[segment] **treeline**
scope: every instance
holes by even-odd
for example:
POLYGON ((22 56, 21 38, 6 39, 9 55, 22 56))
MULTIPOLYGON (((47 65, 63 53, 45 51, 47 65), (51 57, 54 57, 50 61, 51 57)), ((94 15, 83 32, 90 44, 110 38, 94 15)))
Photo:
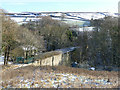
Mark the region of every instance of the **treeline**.
POLYGON ((23 24, 22 26, 29 29, 30 31, 35 32, 41 36, 45 37, 44 38, 44 39, 46 46, 47 51, 49 51, 62 48, 73 46, 75 46, 76 42, 76 38, 77 36, 75 32, 70 30, 68 25, 62 22, 57 20, 53 20, 51 17, 47 16, 45 17, 42 18, 42 19, 35 22, 33 22, 31 21, 26 24, 23 24))
POLYGON ((41 51, 44 51, 45 50, 44 41, 43 37, 38 35, 39 34, 34 35, 33 32, 32 32, 28 29, 18 25, 17 23, 13 21, 8 17, 4 15, 4 11, 1 15, 2 23, 2 47, 1 54, 4 55, 4 65, 8 65, 7 64, 9 60, 13 60, 13 62, 16 58, 17 57, 23 57, 27 59, 28 56, 31 57, 35 55, 37 53, 41 51))
POLYGON ((88 32, 84 30, 80 36, 79 34, 79 39, 78 41, 81 48, 78 49, 73 53, 75 57, 74 56, 74 61, 76 61, 80 63, 84 63, 83 62, 96 67, 101 65, 106 66, 119 66, 120 68, 120 29, 118 25, 120 22, 119 23, 118 18, 108 17, 103 18, 105 19, 97 20, 91 20, 91 26, 95 26, 94 31, 90 32, 88 30, 88 32))

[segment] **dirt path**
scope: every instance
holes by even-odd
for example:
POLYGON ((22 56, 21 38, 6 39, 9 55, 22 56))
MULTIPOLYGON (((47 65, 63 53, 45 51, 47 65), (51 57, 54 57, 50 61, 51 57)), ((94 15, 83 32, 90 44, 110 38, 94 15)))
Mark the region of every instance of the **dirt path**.
POLYGON ((0 65, 1 68, 2 66, 2 72, 5 72, 7 70, 11 70, 23 67, 25 67, 33 64, 31 63, 29 64, 10 64, 6 66, 4 65, 0 65))

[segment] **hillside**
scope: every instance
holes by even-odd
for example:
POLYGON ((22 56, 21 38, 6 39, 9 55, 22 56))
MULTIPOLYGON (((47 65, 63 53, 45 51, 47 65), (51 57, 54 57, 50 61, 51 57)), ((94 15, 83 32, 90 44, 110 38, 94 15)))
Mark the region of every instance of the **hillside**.
POLYGON ((53 66, 55 67, 46 66, 42 67, 30 65, 28 66, 22 67, 15 69, 11 68, 11 69, 4 70, 5 67, 3 67, 2 78, 3 79, 2 84, 2 88, 34 88, 32 87, 37 88, 113 88, 118 87, 118 72, 113 72, 115 71, 110 72, 106 71, 91 71, 83 69, 69 67, 63 66, 53 66))
POLYGON ((42 18, 40 17, 49 16, 56 20, 60 20, 62 19, 68 21, 65 23, 69 23, 70 21, 70 25, 72 20, 72 23, 76 23, 75 22, 79 23, 83 23, 84 21, 88 21, 92 19, 102 19, 107 16, 118 17, 118 14, 116 13, 102 12, 22 12, 20 13, 6 13, 6 16, 10 16, 12 20, 16 21, 18 24, 26 23, 31 20, 32 21, 38 21, 40 19, 42 18))

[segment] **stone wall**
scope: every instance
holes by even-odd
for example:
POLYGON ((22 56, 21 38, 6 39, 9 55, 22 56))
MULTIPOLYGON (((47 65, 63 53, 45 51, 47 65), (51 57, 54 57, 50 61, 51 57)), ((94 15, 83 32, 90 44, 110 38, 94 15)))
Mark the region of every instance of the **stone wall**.
POLYGON ((33 64, 39 66, 37 65, 42 66, 47 66, 45 65, 51 66, 55 66, 59 65, 62 60, 62 53, 59 53, 61 54, 50 56, 52 57, 48 57, 44 59, 40 59, 36 60, 33 64))
POLYGON ((54 55, 43 59, 39 59, 34 62, 33 64, 37 66, 47 66, 45 65, 52 66, 65 65, 70 61, 70 54, 69 53, 71 52, 67 53, 69 52, 65 53, 59 53, 58 55, 54 55))

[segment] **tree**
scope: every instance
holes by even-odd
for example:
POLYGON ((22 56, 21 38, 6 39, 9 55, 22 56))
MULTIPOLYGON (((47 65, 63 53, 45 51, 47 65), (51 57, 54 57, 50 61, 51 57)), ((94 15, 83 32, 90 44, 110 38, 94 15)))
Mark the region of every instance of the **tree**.
POLYGON ((9 59, 10 56, 16 58, 16 57, 24 55, 25 52, 26 53, 25 56, 26 60, 29 55, 30 58, 33 54, 34 52, 34 56, 36 51, 39 52, 44 49, 44 44, 43 37, 38 35, 39 34, 36 34, 32 33, 32 31, 22 27, 23 26, 20 26, 16 23, 13 21, 8 17, 3 14, 2 17, 2 52, 4 52, 4 65, 7 65, 7 63, 9 59), (23 48, 24 49, 27 49, 26 51, 24 50, 24 54, 23 52, 23 48), (14 53, 17 52, 16 54, 14 53))
POLYGON ((7 61, 9 60, 10 52, 10 50, 14 49, 17 45, 17 43, 15 39, 15 34, 14 34, 16 31, 17 26, 16 23, 15 24, 12 20, 11 21, 9 17, 6 17, 3 13, 2 18, 2 49, 4 53, 5 51, 4 56, 4 64, 7 65, 7 61))
POLYGON ((85 61, 84 62, 88 61, 89 64, 93 66, 97 66, 101 65, 106 66, 120 66, 120 50, 119 52, 120 48, 120 30, 118 26, 118 18, 108 17, 103 18, 105 19, 99 20, 92 20, 91 25, 95 27, 95 29, 91 32, 85 32, 81 33, 78 37, 78 41, 77 41, 80 46, 79 50, 76 51, 78 55, 75 56, 80 56, 79 61, 77 62, 81 62, 85 61))
MULTIPOLYGON (((50 17, 44 17, 40 20, 35 22, 31 22, 33 23, 30 25, 34 25, 32 27, 36 28, 33 30, 40 35, 38 36, 43 36, 44 39, 46 43, 46 47, 48 51, 57 49, 71 46, 73 41, 74 41, 75 37, 74 39, 74 36, 73 36, 71 31, 69 31, 69 26, 66 24, 60 21, 56 20, 54 20, 50 17)), ((29 27, 29 23, 31 23, 30 21, 28 24, 21 25, 27 28, 29 27)))
POLYGON ((26 59, 27 59, 28 54, 31 58, 33 52, 36 52, 33 50, 37 50, 39 52, 43 50, 44 48, 45 50, 44 43, 42 36, 40 36, 37 34, 34 35, 31 31, 25 28, 21 27, 20 28, 19 26, 18 31, 16 34, 16 38, 17 40, 20 44, 22 48, 24 48, 25 53, 24 51, 26 59))
MULTIPOLYGON (((2 16, 1 14, 0 16, 0 56, 2 52, 2 16)), ((0 12, 2 15, 3 11, 1 9, 0 12)))

